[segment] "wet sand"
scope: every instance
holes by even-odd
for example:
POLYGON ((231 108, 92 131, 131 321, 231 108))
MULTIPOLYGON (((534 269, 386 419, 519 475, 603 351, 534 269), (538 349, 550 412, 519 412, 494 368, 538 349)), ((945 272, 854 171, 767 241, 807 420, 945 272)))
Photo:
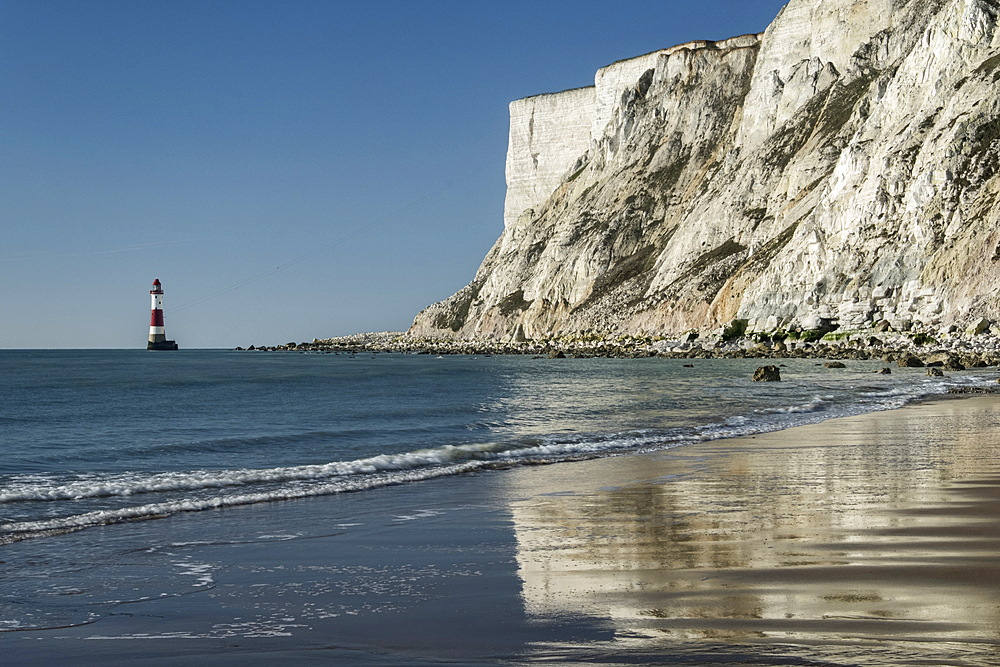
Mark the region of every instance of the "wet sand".
POLYGON ((200 513, 26 542, 5 549, 0 559, 39 560, 38 582, 55 575, 79 583, 60 600, 22 600, 55 628, 0 633, 5 665, 498 664, 1000 665, 1000 399, 990 396, 944 400, 765 435, 699 444, 657 453, 489 472, 334 497, 200 513), (64 553, 79 554, 79 569, 46 574, 43 560, 55 541, 64 553))

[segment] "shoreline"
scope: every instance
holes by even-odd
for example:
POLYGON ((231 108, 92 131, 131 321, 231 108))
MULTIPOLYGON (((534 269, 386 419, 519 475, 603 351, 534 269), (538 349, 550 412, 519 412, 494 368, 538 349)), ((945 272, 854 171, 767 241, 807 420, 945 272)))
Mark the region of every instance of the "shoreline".
POLYGON ((519 355, 540 358, 656 358, 687 359, 790 359, 879 360, 902 367, 935 367, 951 370, 1000 366, 1000 340, 993 336, 948 334, 939 340, 916 334, 880 334, 876 336, 868 332, 850 332, 794 341, 759 334, 729 339, 691 335, 677 339, 627 336, 566 336, 532 340, 473 340, 412 337, 402 331, 361 334, 273 346, 236 347, 235 351, 322 353, 389 353, 439 355, 469 355, 486 356, 519 355))
MULTIPOLYGON (((576 664, 620 664, 650 661, 721 665, 746 660, 759 664, 1000 664, 1000 407, 995 396, 941 397, 888 411, 838 418, 775 432, 695 443, 662 451, 468 474, 371 491, 200 513, 61 536, 63 549, 107 550, 108 580, 126 573, 138 580, 159 581, 169 596, 109 605, 86 627, 0 633, 4 648, 17 664, 166 664, 181 659, 212 665, 265 665, 282 658, 302 664, 576 664)), ((32 551, 31 541, 8 548, 8 563, 32 551)))

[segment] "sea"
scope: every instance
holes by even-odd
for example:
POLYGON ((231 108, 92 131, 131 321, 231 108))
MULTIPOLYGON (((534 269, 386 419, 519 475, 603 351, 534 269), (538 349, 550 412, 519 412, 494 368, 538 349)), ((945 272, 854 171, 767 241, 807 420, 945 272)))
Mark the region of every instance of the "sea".
MULTIPOLYGON (((849 415, 893 409, 943 393, 953 387, 984 382, 982 372, 929 378, 921 369, 893 369, 890 375, 877 374, 885 362, 848 361, 845 369, 828 369, 820 359, 778 359, 782 382, 755 383, 750 379, 762 360, 682 359, 555 359, 521 356, 269 352, 218 350, 6 350, 0 358, 0 633, 69 625, 94 612, 66 605, 74 590, 85 590, 79 556, 62 553, 64 536, 134 522, 156 521, 229 507, 279 504, 297 499, 348 494, 358 497, 391 487, 404 490, 415 483, 440 484, 457 475, 491 475, 494 470, 670 449, 708 440, 757 434, 849 415), (27 545, 30 557, 10 558, 8 551, 27 545), (67 596, 51 596, 53 586, 67 596)), ((116 535, 141 551, 145 533, 126 526, 116 535)))

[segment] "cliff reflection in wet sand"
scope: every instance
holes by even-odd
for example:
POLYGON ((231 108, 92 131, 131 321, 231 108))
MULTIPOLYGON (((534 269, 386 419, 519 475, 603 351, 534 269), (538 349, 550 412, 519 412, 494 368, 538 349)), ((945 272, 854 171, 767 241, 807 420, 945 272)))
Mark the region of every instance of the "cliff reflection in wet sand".
POLYGON ((654 645, 658 640, 834 644, 875 641, 909 647, 943 642, 1000 657, 1000 465, 1000 403, 989 398, 927 404, 892 412, 831 421, 775 434, 691 446, 653 455, 601 460, 512 473, 513 515, 526 611, 540 622, 581 615, 604 622, 621 645, 654 645))

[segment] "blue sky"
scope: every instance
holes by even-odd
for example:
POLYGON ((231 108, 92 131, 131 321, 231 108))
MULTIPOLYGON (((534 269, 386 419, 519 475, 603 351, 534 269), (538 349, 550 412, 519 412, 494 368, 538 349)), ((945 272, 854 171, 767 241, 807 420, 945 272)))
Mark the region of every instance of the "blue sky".
POLYGON ((764 30, 785 3, 778 1, 486 2, 201 2, 0 0, 0 348, 130 348, 146 346, 150 285, 156 276, 163 282, 166 332, 184 348, 270 345, 365 331, 404 330, 419 310, 466 285, 503 228, 504 168, 510 100, 592 84, 598 67, 693 39, 719 39, 764 30))

